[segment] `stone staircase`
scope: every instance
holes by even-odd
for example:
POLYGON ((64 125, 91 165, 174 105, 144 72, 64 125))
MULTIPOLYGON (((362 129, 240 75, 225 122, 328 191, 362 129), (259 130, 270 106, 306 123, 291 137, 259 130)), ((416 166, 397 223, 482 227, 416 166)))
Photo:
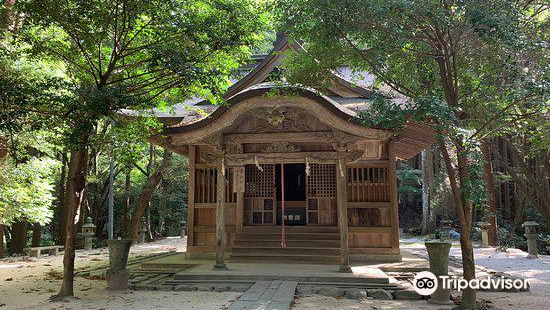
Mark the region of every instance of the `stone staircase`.
POLYGON ((230 262, 262 262, 285 263, 330 264, 338 264, 340 260, 340 237, 337 227, 323 226, 285 226, 286 248, 281 248, 281 226, 244 226, 243 233, 235 235, 235 240, 230 258, 230 262))

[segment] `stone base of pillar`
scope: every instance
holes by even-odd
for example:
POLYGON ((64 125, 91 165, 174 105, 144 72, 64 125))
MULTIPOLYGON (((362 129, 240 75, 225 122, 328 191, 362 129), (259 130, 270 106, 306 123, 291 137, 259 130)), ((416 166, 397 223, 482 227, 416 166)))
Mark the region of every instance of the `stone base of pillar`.
POLYGON ((118 270, 107 269, 106 274, 107 283, 108 287, 108 290, 114 291, 119 290, 127 290, 128 288, 128 282, 130 278, 130 269, 118 270))
POLYGON ((225 263, 216 263, 213 267, 214 270, 228 270, 228 269, 225 263))
POLYGON ((351 273, 352 271, 351 267, 348 265, 340 265, 339 272, 346 273, 351 273))

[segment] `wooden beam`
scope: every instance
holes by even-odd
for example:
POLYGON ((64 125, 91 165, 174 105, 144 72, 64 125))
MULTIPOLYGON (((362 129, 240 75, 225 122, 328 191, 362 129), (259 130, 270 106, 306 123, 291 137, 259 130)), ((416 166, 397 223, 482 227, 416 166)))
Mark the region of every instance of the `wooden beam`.
POLYGON ((226 236, 225 227, 225 191, 226 193, 225 175, 224 171, 225 171, 224 159, 223 157, 219 160, 219 164, 217 170, 217 182, 216 186, 217 188, 216 221, 216 238, 217 242, 216 247, 216 262, 213 269, 227 269, 224 261, 225 249, 226 236))
POLYGON ((340 234, 341 254, 340 271, 345 272, 352 272, 349 263, 348 232, 347 199, 347 179, 346 158, 346 154, 341 151, 338 154, 338 161, 336 169, 336 181, 338 222, 340 234))
POLYGON ((243 232, 244 214, 244 192, 238 192, 237 194, 237 198, 236 219, 236 233, 241 233, 243 232))
POLYGON ((347 207, 348 209, 355 208, 387 208, 391 207, 391 203, 389 202, 347 202, 347 207))
POLYGON ((357 247, 350 247, 350 254, 373 254, 392 255, 396 255, 400 254, 399 250, 397 249, 390 248, 386 247, 375 247, 371 248, 357 247))
POLYGON ((188 248, 194 246, 194 219, 195 197, 195 187, 196 165, 196 146, 189 146, 189 166, 188 201, 188 206, 187 229, 187 244, 188 248))
MULTIPOLYGON (((234 154, 226 154, 227 166, 239 166, 249 164, 264 164, 283 163, 304 163, 307 156, 309 163, 334 164, 338 162, 338 153, 331 151, 319 151, 315 152, 298 152, 276 153, 256 153, 234 154)), ((353 152, 342 152, 343 158, 348 162, 356 160, 358 156, 360 156, 361 151, 357 151, 353 152)))
POLYGON ((236 194, 236 201, 235 220, 236 232, 241 234, 243 230, 244 216, 244 194, 246 185, 245 174, 245 167, 243 166, 232 167, 233 171, 233 190, 236 194))
MULTIPOLYGON (((195 209, 214 209, 217 207, 217 203, 195 203, 195 209)), ((226 201, 225 206, 226 209, 233 208, 236 206, 236 203, 227 203, 226 201)))
MULTIPOLYGON (((263 143, 270 143, 274 141, 281 141, 298 143, 303 142, 338 142, 339 140, 333 131, 310 131, 308 132, 293 132, 271 133, 253 133, 231 134, 224 134, 224 143, 229 144, 263 143)), ((364 140, 364 138, 357 136, 356 140, 364 140)))
POLYGON ((393 227, 391 226, 374 226, 372 227, 349 227, 349 232, 352 233, 393 233, 393 227))
POLYGON ((395 141, 389 141, 388 146, 388 158, 389 164, 388 175, 388 179, 390 191, 391 216, 392 234, 392 248, 399 248, 399 226, 398 207, 397 184, 396 162, 395 141))
MULTIPOLYGON (((195 232, 198 233, 215 233, 216 231, 216 226, 196 226, 195 228, 195 232)), ((226 233, 228 234, 235 233, 236 228, 235 227, 234 225, 226 225, 226 233)))

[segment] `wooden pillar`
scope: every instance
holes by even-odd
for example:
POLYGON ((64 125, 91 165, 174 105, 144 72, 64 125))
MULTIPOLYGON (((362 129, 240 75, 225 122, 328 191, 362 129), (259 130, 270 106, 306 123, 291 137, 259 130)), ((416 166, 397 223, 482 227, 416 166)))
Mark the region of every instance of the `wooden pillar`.
POLYGON ((352 272, 349 263, 348 230, 347 201, 347 173, 345 152, 339 151, 338 154, 338 158, 336 170, 336 182, 337 200, 338 220, 340 235, 341 256, 340 271, 345 272, 352 272))
POLYGON ((226 195, 225 172, 224 157, 222 156, 219 162, 217 169, 217 182, 216 186, 217 190, 216 198, 217 202, 216 207, 216 238, 217 242, 216 247, 216 262, 213 269, 220 269, 224 270, 227 269, 224 261, 225 249, 226 234, 225 229, 225 193, 226 195))
POLYGON ((188 183, 188 206, 187 229, 187 251, 190 251, 194 245, 194 215, 195 201, 196 165, 196 146, 192 145, 189 148, 189 174, 188 183))
POLYGON ((392 248, 399 249, 399 229, 398 206, 397 184, 396 161, 394 141, 390 140, 388 143, 388 172, 390 195, 391 218, 392 232, 392 248))
POLYGON ((233 167, 234 171, 234 175, 233 184, 234 189, 237 194, 236 207, 236 233, 243 233, 244 213, 244 200, 245 182, 244 178, 245 178, 244 172, 245 168, 244 166, 233 167))

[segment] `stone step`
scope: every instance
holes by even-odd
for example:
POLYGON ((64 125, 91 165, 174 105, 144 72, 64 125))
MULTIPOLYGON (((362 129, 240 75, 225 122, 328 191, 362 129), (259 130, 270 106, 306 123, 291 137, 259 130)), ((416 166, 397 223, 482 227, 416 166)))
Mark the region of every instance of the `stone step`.
POLYGON ((258 249, 258 252, 252 253, 232 253, 230 259, 231 262, 260 262, 264 263, 271 262, 279 262, 300 263, 323 264, 334 264, 340 262, 340 255, 320 255, 297 254, 290 254, 282 253, 278 254, 272 253, 265 253, 258 249))
POLYGON ((261 247, 252 247, 247 245, 243 245, 239 244, 232 247, 232 255, 237 254, 256 254, 254 253, 271 254, 294 255, 294 254, 303 255, 329 255, 336 256, 340 255, 340 248, 306 247, 287 247, 283 250, 280 246, 272 247, 265 246, 261 247))
MULTIPOLYGON (((322 248, 340 248, 340 240, 286 240, 287 248, 296 247, 322 248)), ((239 247, 279 247, 280 249, 281 243, 280 238, 276 240, 268 239, 237 240, 232 248, 239 247)))
POLYGON ((295 281, 301 284, 308 284, 312 283, 316 285, 327 285, 331 284, 338 285, 344 285, 348 284, 358 286, 370 284, 377 285, 384 285, 392 286, 394 285, 389 283, 389 277, 363 277, 339 276, 339 272, 332 276, 301 275, 267 274, 258 275, 256 274, 197 274, 183 272, 175 274, 170 283, 195 283, 218 282, 222 283, 240 281, 237 283, 249 283, 259 281, 270 281, 274 280, 295 281))
MULTIPOLYGON (((332 282, 298 281, 298 285, 305 287, 307 286, 312 287, 326 287, 347 288, 370 289, 401 290, 404 288, 396 284, 374 283, 362 283, 360 282, 344 283, 332 280, 332 282)), ((163 285, 170 285, 174 286, 181 285, 199 285, 212 284, 221 285, 221 284, 230 286, 235 285, 253 285, 258 280, 252 280, 248 278, 243 280, 208 279, 204 280, 176 280, 172 279, 163 283, 163 285)))
MULTIPOLYGON (((340 235, 337 233, 285 233, 285 239, 288 240, 340 240, 340 235)), ((271 240, 275 241, 277 240, 281 241, 281 232, 277 233, 244 233, 235 235, 235 240, 238 241, 267 240, 271 240)))
MULTIPOLYGON (((339 233, 338 227, 334 226, 285 226, 285 232, 290 233, 339 233)), ((243 233, 281 233, 281 226, 243 226, 243 233)))

